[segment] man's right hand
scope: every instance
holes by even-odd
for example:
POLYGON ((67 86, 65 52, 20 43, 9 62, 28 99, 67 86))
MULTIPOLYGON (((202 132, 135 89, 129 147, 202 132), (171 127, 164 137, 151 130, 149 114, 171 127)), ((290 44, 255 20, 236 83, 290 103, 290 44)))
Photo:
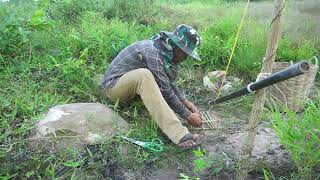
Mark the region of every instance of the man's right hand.
POLYGON ((194 126, 201 126, 202 124, 202 117, 200 113, 191 113, 187 118, 188 123, 189 123, 194 126))

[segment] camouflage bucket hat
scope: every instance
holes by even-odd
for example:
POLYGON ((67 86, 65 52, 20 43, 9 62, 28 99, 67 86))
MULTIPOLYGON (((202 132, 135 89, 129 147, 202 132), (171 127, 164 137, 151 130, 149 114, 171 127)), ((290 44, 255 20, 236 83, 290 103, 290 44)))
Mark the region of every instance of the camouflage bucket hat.
POLYGON ((164 33, 180 48, 194 59, 200 60, 200 58, 196 50, 196 48, 200 45, 201 41, 201 37, 200 37, 195 29, 184 24, 180 25, 179 25, 174 32, 162 32, 164 33))

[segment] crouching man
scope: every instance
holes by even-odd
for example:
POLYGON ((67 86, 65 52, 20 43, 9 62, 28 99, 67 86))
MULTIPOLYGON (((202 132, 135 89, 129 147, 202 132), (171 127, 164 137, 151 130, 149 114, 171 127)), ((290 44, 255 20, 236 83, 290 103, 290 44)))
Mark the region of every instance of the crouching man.
POLYGON ((179 64, 190 56, 194 59, 200 60, 196 50, 200 43, 201 39, 196 30, 186 25, 182 24, 173 32, 161 32, 150 40, 139 41, 132 44, 122 50, 112 62, 106 72, 102 84, 106 91, 107 96, 112 100, 128 101, 139 95, 152 117, 169 139, 183 149, 193 148, 200 144, 200 140, 198 134, 191 134, 186 127, 183 126, 175 113, 179 114, 183 118, 189 123, 195 126, 200 126, 202 123, 202 118, 196 106, 185 98, 175 83, 178 76, 179 68, 179 64))

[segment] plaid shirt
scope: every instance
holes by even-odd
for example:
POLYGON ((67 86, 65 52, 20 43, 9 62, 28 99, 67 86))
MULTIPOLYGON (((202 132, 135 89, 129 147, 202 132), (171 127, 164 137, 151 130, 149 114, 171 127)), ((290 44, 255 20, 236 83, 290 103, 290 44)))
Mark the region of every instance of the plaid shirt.
POLYGON ((124 74, 132 70, 140 68, 146 68, 150 70, 154 76, 157 83, 164 98, 170 107, 178 114, 184 119, 192 113, 183 105, 182 101, 186 100, 185 96, 181 92, 175 83, 179 73, 179 65, 174 65, 169 71, 164 69, 163 62, 163 55, 161 54, 159 49, 155 47, 154 41, 150 40, 145 40, 134 43, 122 50, 109 66, 105 74, 102 84, 105 89, 109 89, 113 87, 116 83, 119 78, 124 74))

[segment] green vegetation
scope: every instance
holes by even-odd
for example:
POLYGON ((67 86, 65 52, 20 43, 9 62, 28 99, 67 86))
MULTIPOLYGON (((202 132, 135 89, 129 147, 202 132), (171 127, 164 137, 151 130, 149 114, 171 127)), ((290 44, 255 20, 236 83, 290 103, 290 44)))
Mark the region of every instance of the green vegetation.
MULTIPOLYGON (((133 170, 141 168, 146 162, 160 157, 169 159, 173 161, 186 156, 190 151, 181 152, 167 140, 152 121, 141 103, 132 104, 128 107, 124 107, 120 104, 115 106, 121 114, 134 122, 134 126, 128 135, 146 140, 150 140, 155 137, 161 138, 166 144, 165 154, 154 154, 147 151, 130 146, 127 158, 119 153, 127 144, 116 138, 110 142, 101 145, 101 154, 89 156, 89 161, 76 149, 70 149, 61 153, 41 152, 41 149, 34 150, 29 146, 31 142, 28 138, 38 118, 42 117, 50 107, 60 104, 79 102, 98 102, 113 107, 114 103, 108 101, 103 92, 97 84, 97 76, 104 73, 108 65, 117 54, 129 44, 138 40, 148 39, 153 35, 162 30, 172 31, 178 24, 184 23, 189 24, 197 28, 204 41, 199 50, 202 62, 188 61, 184 63, 183 75, 178 82, 182 86, 188 86, 198 81, 199 75, 188 72, 195 71, 203 72, 225 68, 244 6, 243 2, 236 2, 200 0, 181 0, 177 1, 157 0, 137 0, 133 3, 126 0, 43 0, 36 1, 12 0, 8 2, 0 2, 0 163, 0 178, 6 179, 15 178, 49 178, 66 177, 74 179, 83 175, 91 175, 102 176, 104 169, 115 164, 119 164, 133 170)), ((235 75, 246 81, 254 80, 260 69, 260 63, 265 51, 267 44, 268 27, 258 23, 254 16, 249 16, 246 20, 236 51, 235 56, 231 64, 230 75, 235 75)), ((310 148, 316 144, 314 139, 318 132, 307 132, 293 131, 295 126, 308 127, 313 127, 312 117, 319 117, 314 114, 305 116, 306 121, 292 121, 279 127, 278 132, 291 130, 296 133, 305 133, 313 144, 308 146, 309 150, 300 155, 301 146, 291 146, 292 142, 286 142, 290 137, 284 133, 280 134, 287 147, 292 149, 299 172, 307 176, 315 163, 319 162, 310 161, 314 156, 310 148), (307 156, 310 160, 301 159, 301 155, 307 156), (286 126, 292 128, 287 130, 286 126)), ((318 37, 294 40, 285 35, 280 44, 277 59, 282 61, 297 60, 309 58, 319 53, 320 41, 318 37)), ((319 111, 311 108, 318 106, 311 104, 307 112, 314 113, 319 111)), ((303 139, 297 135, 292 134, 301 144, 303 139)), ((199 164, 199 168, 208 166, 199 164)), ((203 160, 197 162, 210 163, 203 160)), ((165 166, 163 161, 159 166, 165 166)))
POLYGON ((224 159, 219 156, 215 157, 213 157, 206 155, 204 150, 198 149, 200 150, 193 151, 195 156, 198 158, 194 160, 195 164, 194 172, 196 173, 200 173, 209 168, 211 168, 211 171, 213 171, 209 174, 217 174, 223 169, 224 163, 224 159))
POLYGON ((304 113, 299 117, 297 117, 297 113, 293 111, 288 109, 285 115, 281 115, 278 111, 275 114, 274 128, 282 143, 291 153, 295 164, 298 170, 299 176, 303 179, 312 179, 312 173, 315 169, 319 167, 320 155, 320 131, 319 133, 320 125, 320 115, 319 100, 317 103, 309 102, 308 106, 304 113))

